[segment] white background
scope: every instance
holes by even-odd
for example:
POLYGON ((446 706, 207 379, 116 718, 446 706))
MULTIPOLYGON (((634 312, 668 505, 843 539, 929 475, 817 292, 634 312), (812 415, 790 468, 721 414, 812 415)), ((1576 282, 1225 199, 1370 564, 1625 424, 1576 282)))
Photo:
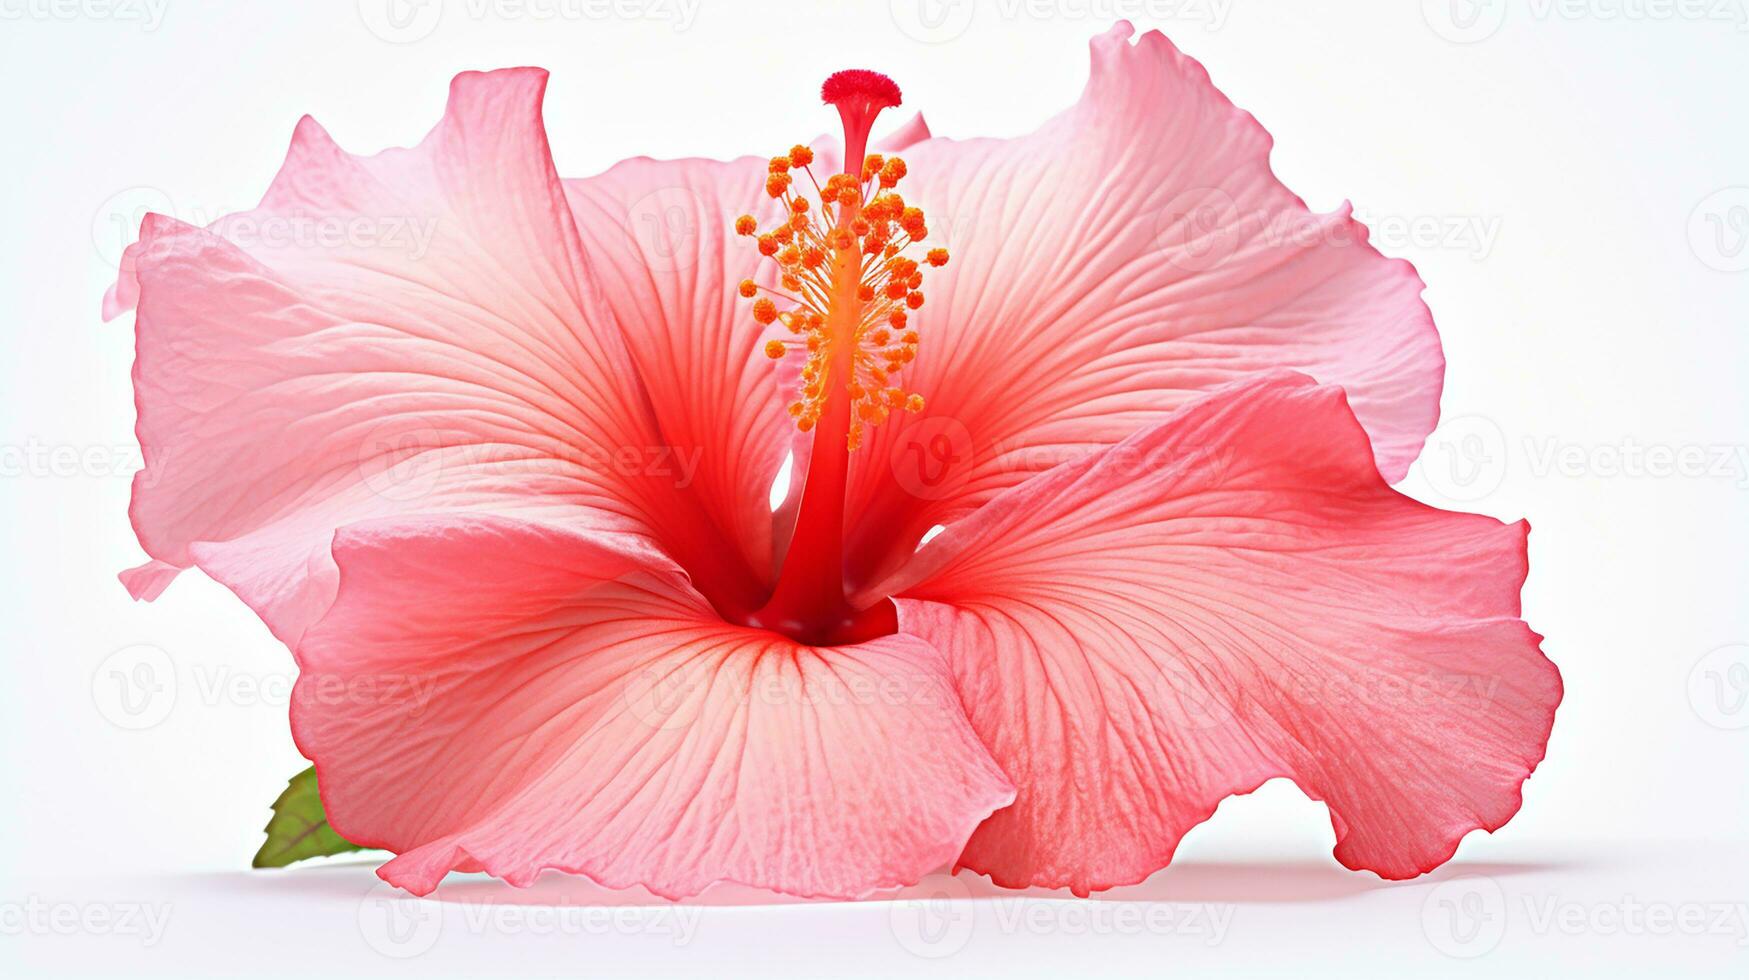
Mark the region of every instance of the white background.
POLYGON ((357 973, 745 973, 1189 972, 1200 969, 1351 975, 1607 972, 1744 976, 1749 969, 1749 713, 1749 508, 1749 317, 1749 37, 1740 0, 1311 3, 1286 0, 783 3, 623 0, 620 6, 429 0, 399 29, 375 0, 228 5, 176 0, 0 0, 4 215, 0 246, 0 612, 8 657, 0 704, 0 968, 9 973, 349 975, 357 973), (993 892, 981 878, 939 876, 895 902, 801 904, 728 893, 691 909, 637 908, 603 920, 583 905, 644 901, 551 876, 530 893, 457 878, 433 902, 381 905, 367 861, 260 874, 246 871, 271 800, 301 763, 284 720, 291 660, 243 606, 199 574, 184 575, 157 604, 132 604, 112 575, 142 559, 124 514, 133 467, 130 318, 100 325, 98 302, 141 206, 202 223, 257 201, 304 111, 356 152, 415 142, 439 116, 452 72, 533 63, 553 70, 546 117, 560 172, 586 176, 624 157, 770 153, 836 125, 814 93, 829 70, 863 65, 890 72, 940 135, 1019 135, 1074 100, 1086 75, 1086 44, 1119 13, 1164 29, 1276 136, 1276 170, 1318 210, 1352 199, 1385 252, 1415 261, 1449 358, 1442 426, 1403 489, 1428 501, 1534 524, 1526 613, 1568 684, 1546 761, 1526 786, 1524 811, 1497 835, 1472 834, 1449 866, 1416 882, 1388 884, 1335 866, 1327 814, 1285 783, 1231 801, 1186 840, 1174 868, 1095 903, 993 892), (143 643, 162 651, 160 696, 145 716, 121 712, 103 690, 116 653, 143 643))

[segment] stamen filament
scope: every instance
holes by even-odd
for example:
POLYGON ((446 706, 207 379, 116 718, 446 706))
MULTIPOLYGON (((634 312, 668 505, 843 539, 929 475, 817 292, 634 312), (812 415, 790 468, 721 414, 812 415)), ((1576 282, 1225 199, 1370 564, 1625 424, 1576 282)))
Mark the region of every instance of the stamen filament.
MULTIPOLYGON (((794 636, 842 638, 867 616, 849 607, 843 586, 844 499, 851 453, 861 446, 866 427, 882 424, 894 410, 921 411, 923 396, 897 385, 897 377, 916 356, 919 334, 908 322, 909 312, 923 305, 921 263, 900 253, 927 237, 925 215, 894 190, 908 169, 902 159, 865 153, 870 127, 881 109, 899 104, 898 87, 877 72, 837 72, 822 88, 822 99, 836 106, 844 123, 845 169, 820 184, 812 169, 813 150, 802 144, 769 161, 765 193, 782 203, 783 220, 762 233, 751 215, 737 219, 736 231, 757 238, 760 252, 780 264, 779 290, 743 281, 739 294, 754 299, 753 316, 762 325, 781 324, 798 338, 767 340, 762 349, 769 358, 805 355, 798 398, 787 409, 800 431, 813 432, 813 444, 791 542, 772 596, 752 621, 794 636), (794 191, 796 170, 806 175, 817 197, 799 197, 794 191)), ((946 250, 934 249, 925 259, 930 266, 946 264, 946 250)))

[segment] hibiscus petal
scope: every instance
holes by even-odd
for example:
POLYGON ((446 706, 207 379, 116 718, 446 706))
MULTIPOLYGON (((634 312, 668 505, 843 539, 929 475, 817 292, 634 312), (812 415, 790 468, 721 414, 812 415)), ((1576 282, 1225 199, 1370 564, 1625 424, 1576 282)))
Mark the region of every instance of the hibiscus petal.
POLYGON ((676 470, 655 468, 663 443, 620 336, 582 260, 571 215, 550 160, 539 116, 545 72, 520 69, 456 77, 445 118, 419 146, 359 158, 341 151, 309 118, 299 124, 285 163, 259 208, 201 229, 149 215, 110 301, 118 307, 138 295, 135 383, 145 468, 135 480, 132 519, 143 546, 159 562, 179 568, 198 562, 254 606, 278 636, 290 644, 329 602, 336 579, 328 548, 333 529, 350 522, 406 512, 479 510, 574 520, 581 526, 649 532, 675 550, 719 551, 680 496, 676 470))
POLYGON ((932 235, 953 253, 950 265, 927 276, 927 302, 915 315, 923 346, 905 381, 928 401, 924 413, 884 425, 859 454, 851 511, 862 515, 860 581, 883 576, 930 525, 950 522, 1004 489, 1091 448, 1115 443, 1205 390, 1255 371, 1290 367, 1345 387, 1388 479, 1400 479, 1436 420, 1443 373, 1441 347, 1412 265, 1380 256, 1348 211, 1316 216, 1271 173, 1269 134, 1212 86, 1204 69, 1155 31, 1130 44, 1131 27, 1124 22, 1092 42, 1092 75, 1079 103, 1031 135, 1011 140, 930 140, 908 149, 904 197, 927 212, 932 235))
POLYGON ((751 211, 769 226, 782 206, 762 193, 767 167, 765 159, 660 161, 640 158, 622 162, 599 176, 563 182, 585 250, 608 305, 626 335, 630 354, 650 395, 657 421, 689 486, 696 487, 719 526, 731 530, 752 567, 769 579, 773 533, 769 492, 794 429, 784 410, 787 397, 761 348, 771 332, 754 321, 734 288, 744 278, 769 283, 771 267, 748 239, 735 235, 734 217, 751 211))
POLYGON ((895 153, 908 150, 915 145, 931 138, 931 133, 921 112, 915 113, 897 128, 882 138, 875 140, 873 149, 882 153, 895 153))
POLYGON ((1519 615, 1527 526, 1432 509, 1390 490, 1375 470, 1367 438, 1336 389, 1281 371, 1213 393, 1125 442, 1030 481, 940 534, 886 590, 897 590, 901 626, 948 653, 973 724, 1019 789, 1018 801, 979 828, 961 861, 1006 886, 1066 885, 1079 892, 1138 881, 1167 864, 1182 834, 1210 815, 1221 799, 1284 775, 1330 807, 1342 864, 1397 879, 1423 873, 1449 858, 1466 831, 1501 827, 1521 805, 1521 784, 1542 757, 1561 690, 1560 677, 1519 615))
POLYGON ((527 523, 484 519, 459 523, 415 520, 349 527, 335 538, 343 585, 333 607, 302 643, 292 719, 299 746, 317 765, 326 812, 348 840, 401 852, 380 871, 385 880, 424 895, 451 869, 478 868, 521 886, 549 868, 584 874, 610 887, 641 885, 664 897, 681 898, 722 879, 804 896, 851 897, 912 882, 956 856, 976 824, 1014 795, 966 722, 939 653, 914 637, 892 636, 853 647, 805 648, 774 634, 727 625, 672 574, 601 584, 649 562, 612 541, 527 523))

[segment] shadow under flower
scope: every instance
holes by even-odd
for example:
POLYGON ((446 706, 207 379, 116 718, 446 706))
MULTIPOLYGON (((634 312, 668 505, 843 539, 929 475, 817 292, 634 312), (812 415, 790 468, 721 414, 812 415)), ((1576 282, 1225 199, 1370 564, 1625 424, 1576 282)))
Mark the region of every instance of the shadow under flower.
MULTIPOLYGON (((1276 904, 1330 902, 1394 888, 1440 882, 1461 875, 1485 875, 1493 878, 1574 870, 1581 864, 1556 860, 1537 862, 1450 862, 1428 875, 1405 881, 1390 881, 1335 865, 1303 861, 1261 862, 1181 861, 1136 884, 1094 893, 1087 902, 1276 904)), ((518 888, 484 875, 454 873, 426 899, 443 903, 578 907, 656 906, 674 904, 641 888, 610 889, 581 876, 548 871, 529 887, 518 888)), ((1011 889, 998 886, 985 877, 965 870, 951 875, 942 870, 915 885, 869 895, 873 901, 947 900, 1074 899, 1068 889, 1011 889)), ((351 897, 377 883, 373 871, 382 858, 367 853, 278 871, 246 873, 251 885, 273 879, 274 887, 310 892, 343 892, 351 897)), ((710 907, 745 907, 833 903, 829 901, 798 898, 725 882, 679 904, 710 907)))

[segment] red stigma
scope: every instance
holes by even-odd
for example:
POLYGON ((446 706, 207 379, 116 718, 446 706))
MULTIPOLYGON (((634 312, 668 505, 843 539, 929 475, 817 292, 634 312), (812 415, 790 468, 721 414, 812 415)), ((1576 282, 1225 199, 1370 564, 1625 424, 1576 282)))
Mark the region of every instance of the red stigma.
POLYGON ((827 78, 821 88, 822 101, 836 107, 844 127, 845 173, 861 175, 870 128, 881 110, 901 105, 901 93, 897 84, 886 75, 867 69, 849 69, 836 72, 827 78))
POLYGON ((834 73, 826 79, 821 88, 821 96, 824 103, 842 107, 848 102, 858 100, 865 101, 869 108, 877 110, 901 105, 901 92, 899 87, 890 77, 875 71, 864 69, 846 69, 834 73))

